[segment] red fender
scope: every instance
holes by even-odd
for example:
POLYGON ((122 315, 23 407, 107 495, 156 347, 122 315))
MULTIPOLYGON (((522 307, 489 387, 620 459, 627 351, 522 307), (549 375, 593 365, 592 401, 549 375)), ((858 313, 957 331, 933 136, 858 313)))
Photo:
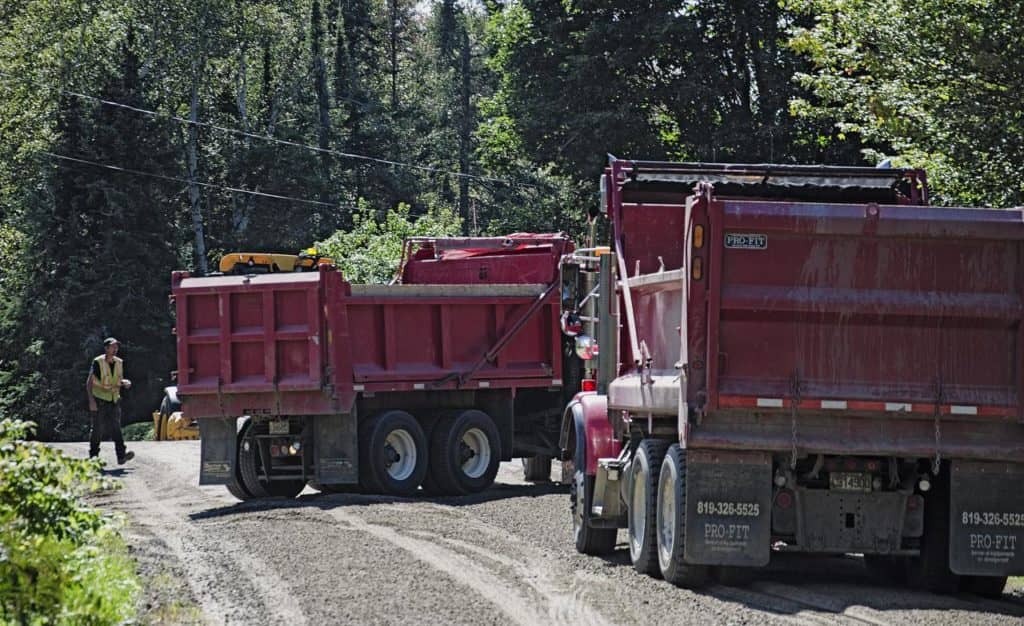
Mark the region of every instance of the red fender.
POLYGON ((621 442, 614 437, 614 432, 608 417, 606 395, 599 395, 595 392, 581 392, 574 397, 573 404, 573 417, 578 425, 581 420, 586 444, 586 475, 596 475, 598 458, 618 457, 621 450, 621 442))

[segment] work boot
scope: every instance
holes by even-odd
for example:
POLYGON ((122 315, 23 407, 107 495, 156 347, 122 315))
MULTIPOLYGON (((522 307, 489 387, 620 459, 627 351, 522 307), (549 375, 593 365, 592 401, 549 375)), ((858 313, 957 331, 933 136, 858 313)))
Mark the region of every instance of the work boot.
POLYGON ((118 465, 122 465, 134 458, 134 452, 129 450, 130 451, 126 451, 123 457, 119 457, 117 461, 118 465))

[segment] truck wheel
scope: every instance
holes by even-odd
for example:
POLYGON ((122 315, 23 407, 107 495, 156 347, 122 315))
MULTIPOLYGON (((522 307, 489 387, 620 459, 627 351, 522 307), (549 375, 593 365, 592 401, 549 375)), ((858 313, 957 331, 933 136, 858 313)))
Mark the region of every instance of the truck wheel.
POLYGON ((949 561, 950 522, 949 518, 950 488, 948 477, 948 466, 939 478, 933 482, 932 490, 924 497, 924 531, 921 541, 919 556, 908 559, 908 580, 911 586, 918 589, 944 594, 957 593, 959 585, 959 577, 951 571, 949 561))
MULTIPOLYGON (((243 426, 238 429, 238 433, 236 437, 236 445, 234 463, 234 470, 233 481, 225 485, 230 494, 241 501, 245 501, 253 498, 253 495, 244 487, 240 469, 239 454, 241 447, 243 426)), ((165 402, 169 400, 165 396, 165 402)), ((245 420, 246 425, 249 420, 245 420)))
POLYGON ((659 478, 662 462, 669 444, 665 441, 647 438, 641 442, 630 466, 628 514, 628 540, 631 559, 634 567, 638 572, 658 577, 661 573, 658 565, 656 519, 659 478))
POLYGON ((552 462, 552 457, 545 455, 539 455, 529 458, 522 458, 524 480, 530 482, 549 482, 550 478, 552 462))
POLYGON ((672 444, 664 457, 658 479, 657 498, 657 558, 659 570, 666 581, 678 586, 691 588, 702 586, 707 581, 708 567, 684 563, 686 500, 686 452, 677 444, 672 444))
POLYGON ((301 479, 295 480, 283 480, 267 481, 262 476, 262 461, 258 448, 258 441, 253 435, 253 426, 252 422, 247 422, 239 434, 238 463, 242 479, 241 486, 254 497, 259 498, 271 497, 294 498, 304 489, 305 483, 301 479))
POLYGON ((1003 576, 963 576, 961 579, 961 586, 963 591, 976 594, 980 596, 993 599, 1001 598, 1009 577, 1003 576))
POLYGON ((572 516, 575 547, 578 552, 589 555, 604 555, 614 551, 617 538, 617 528, 596 528, 591 525, 589 515, 592 505, 595 477, 586 475, 586 442, 583 433, 577 433, 574 454, 574 479, 570 487, 570 508, 572 516))
POLYGON ((495 478, 500 460, 500 436, 492 419, 482 411, 469 409, 444 418, 434 427, 430 448, 430 468, 433 484, 444 494, 462 495, 479 492, 490 486, 495 478))
POLYGON ((360 429, 360 483, 367 491, 401 496, 413 495, 424 480, 428 465, 427 440, 420 423, 409 413, 399 410, 391 410, 381 413, 362 425, 360 429))

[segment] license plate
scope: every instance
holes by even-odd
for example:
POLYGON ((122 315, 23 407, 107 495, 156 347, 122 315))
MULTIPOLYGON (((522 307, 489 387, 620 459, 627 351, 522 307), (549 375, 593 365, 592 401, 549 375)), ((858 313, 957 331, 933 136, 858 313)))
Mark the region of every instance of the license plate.
POLYGON ((866 473, 844 472, 832 472, 830 475, 830 489, 838 491, 869 492, 872 490, 872 479, 870 474, 866 473))
POLYGON ((289 435, 289 420, 276 420, 268 422, 269 428, 269 434, 274 435, 289 435))

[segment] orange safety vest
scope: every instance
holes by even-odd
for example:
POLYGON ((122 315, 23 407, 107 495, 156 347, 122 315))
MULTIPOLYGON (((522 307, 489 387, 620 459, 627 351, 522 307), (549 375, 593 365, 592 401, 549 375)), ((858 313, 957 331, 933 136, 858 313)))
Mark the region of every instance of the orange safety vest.
POLYGON ((115 356, 112 369, 103 354, 93 360, 99 364, 100 375, 99 386, 94 382, 92 389, 93 396, 99 399, 109 402, 119 402, 121 381, 123 377, 123 360, 115 356))

